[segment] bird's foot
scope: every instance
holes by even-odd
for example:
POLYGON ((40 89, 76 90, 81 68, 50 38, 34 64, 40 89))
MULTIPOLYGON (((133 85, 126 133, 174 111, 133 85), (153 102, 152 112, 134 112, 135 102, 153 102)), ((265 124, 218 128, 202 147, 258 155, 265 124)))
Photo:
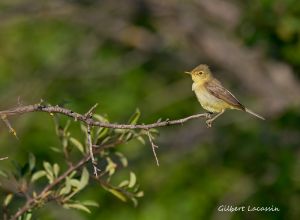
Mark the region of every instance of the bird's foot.
POLYGON ((213 113, 209 112, 205 113, 206 115, 204 116, 208 119, 211 119, 213 113))
POLYGON ((212 125, 213 120, 212 119, 208 119, 207 121, 206 119, 206 123, 209 129, 210 127, 211 129, 212 125))

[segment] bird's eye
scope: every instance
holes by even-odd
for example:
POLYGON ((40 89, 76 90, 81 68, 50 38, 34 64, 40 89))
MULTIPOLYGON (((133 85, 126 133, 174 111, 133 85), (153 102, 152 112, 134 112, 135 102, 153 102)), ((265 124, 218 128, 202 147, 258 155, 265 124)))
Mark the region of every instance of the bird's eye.
POLYGON ((199 71, 199 75, 202 75, 204 72, 203 71, 199 71))

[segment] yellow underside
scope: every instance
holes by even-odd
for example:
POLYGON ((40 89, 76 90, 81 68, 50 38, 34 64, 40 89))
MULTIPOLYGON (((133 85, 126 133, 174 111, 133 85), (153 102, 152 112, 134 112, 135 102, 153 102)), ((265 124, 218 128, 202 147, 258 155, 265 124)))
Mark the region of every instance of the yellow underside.
POLYGON ((226 102, 214 96, 205 89, 204 87, 200 86, 194 86, 193 89, 196 94, 198 100, 203 108, 209 112, 218 113, 226 109, 235 109, 235 108, 226 102))

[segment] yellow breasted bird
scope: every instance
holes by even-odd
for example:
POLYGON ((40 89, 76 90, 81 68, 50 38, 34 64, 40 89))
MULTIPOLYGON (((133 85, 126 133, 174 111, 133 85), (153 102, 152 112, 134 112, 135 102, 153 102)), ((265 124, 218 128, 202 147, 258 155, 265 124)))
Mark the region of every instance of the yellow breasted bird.
POLYGON ((208 66, 204 64, 201 64, 195 68, 190 72, 184 72, 191 75, 193 82, 192 89, 195 93, 199 102, 200 102, 201 106, 210 113, 218 113, 212 118, 206 121, 208 127, 211 127, 212 122, 218 117, 224 113, 226 109, 232 109, 241 110, 251 114, 256 117, 260 119, 265 120, 263 117, 257 114, 250 110, 240 103, 236 97, 230 92, 222 86, 222 85, 218 80, 214 78, 208 66))

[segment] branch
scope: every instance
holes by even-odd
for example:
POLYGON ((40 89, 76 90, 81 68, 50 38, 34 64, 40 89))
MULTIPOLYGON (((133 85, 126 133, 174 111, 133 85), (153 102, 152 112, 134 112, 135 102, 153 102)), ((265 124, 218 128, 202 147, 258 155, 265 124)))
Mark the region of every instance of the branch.
POLYGON ((91 135, 91 128, 89 124, 87 127, 87 143, 89 148, 89 152, 90 156, 94 171, 94 174, 97 178, 98 176, 98 171, 100 171, 98 167, 97 169, 97 163, 94 157, 93 151, 93 147, 91 135))
MULTIPOLYGON (((210 118, 210 114, 206 113, 192 115, 181 119, 174 120, 158 121, 154 123, 148 124, 120 124, 110 123, 98 121, 92 118, 92 113, 97 105, 93 106, 86 114, 82 114, 74 112, 72 110, 64 108, 59 106, 55 106, 38 104, 33 104, 35 105, 21 106, 11 109, 0 111, 0 116, 3 121, 8 123, 7 117, 15 115, 19 115, 31 112, 46 112, 51 114, 62 114, 74 119, 76 121, 81 121, 87 125, 87 139, 89 151, 78 163, 73 166, 71 166, 61 175, 50 184, 45 187, 38 195, 33 198, 29 198, 25 203, 11 218, 11 220, 15 220, 17 219, 29 210, 37 206, 40 199, 44 200, 48 198, 50 194, 49 192, 62 181, 64 181, 67 176, 75 170, 79 169, 86 163, 91 159, 94 169, 94 173, 97 177, 97 172, 98 170, 93 154, 98 152, 106 148, 113 147, 119 143, 109 144, 104 146, 100 146, 100 148, 93 151, 92 148, 93 148, 90 131, 92 127, 102 127, 116 129, 141 129, 146 131, 158 166, 159 164, 158 159, 156 155, 155 149, 157 148, 153 141, 149 130, 152 128, 162 127, 172 125, 182 124, 190 120, 202 117, 203 118, 210 118)), ((10 128, 11 128, 10 124, 5 124, 10 128)))
POLYGON ((147 132, 147 133, 149 141, 151 145, 154 157, 155 157, 157 166, 159 166, 159 161, 156 153, 156 149, 158 149, 158 146, 154 144, 153 139, 150 132, 149 131, 148 129, 147 132))
POLYGON ((62 114, 72 118, 76 121, 81 121, 88 125, 92 126, 109 128, 116 129, 142 129, 147 130, 153 128, 162 127, 172 125, 182 124, 190 120, 202 117, 207 119, 211 117, 208 113, 204 113, 192 115, 181 119, 173 120, 159 121, 155 123, 147 124, 119 124, 103 122, 97 121, 91 118, 86 115, 83 115, 79 113, 73 112, 72 110, 68 109, 58 106, 47 106, 39 104, 32 105, 24 106, 14 108, 8 110, 0 111, 0 117, 6 117, 14 115, 19 115, 31 112, 47 112, 51 114, 56 113, 62 114))
POLYGON ((82 159, 74 166, 69 168, 69 169, 56 179, 50 184, 45 187, 37 197, 29 199, 23 206, 24 207, 20 208, 16 214, 11 217, 11 220, 16 220, 25 213, 29 210, 36 206, 37 204, 38 199, 44 198, 44 194, 45 195, 49 194, 47 192, 62 181, 71 173, 75 170, 79 169, 82 166, 87 162, 88 162, 90 158, 90 154, 82 159))
MULTIPOLYGON (((92 154, 88 153, 76 164, 67 170, 57 178, 50 184, 45 187, 35 198, 31 198, 14 214, 11 218, 11 220, 16 220, 25 213, 29 210, 33 208, 37 205, 38 205, 38 200, 47 198, 49 195, 49 191, 61 182, 65 180, 66 177, 74 171, 79 169, 91 159, 92 154)), ((108 144, 104 146, 103 145, 101 149, 113 147, 119 144, 118 142, 114 143, 108 144)), ((93 153, 97 153, 98 152, 97 150, 93 153)))

